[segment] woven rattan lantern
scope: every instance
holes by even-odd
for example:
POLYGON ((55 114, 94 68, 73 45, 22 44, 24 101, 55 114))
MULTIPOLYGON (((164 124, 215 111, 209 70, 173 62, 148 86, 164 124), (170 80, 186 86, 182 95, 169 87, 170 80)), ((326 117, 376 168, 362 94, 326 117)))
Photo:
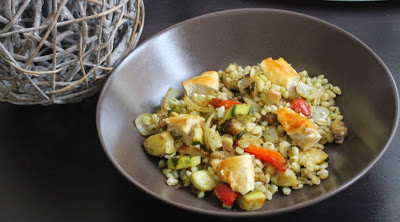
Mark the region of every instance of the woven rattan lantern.
POLYGON ((144 23, 144 6, 142 0, 1 0, 0 5, 0 101, 23 105, 34 104, 46 105, 78 102, 85 98, 93 95, 100 90, 113 69, 136 45, 140 37, 144 23))

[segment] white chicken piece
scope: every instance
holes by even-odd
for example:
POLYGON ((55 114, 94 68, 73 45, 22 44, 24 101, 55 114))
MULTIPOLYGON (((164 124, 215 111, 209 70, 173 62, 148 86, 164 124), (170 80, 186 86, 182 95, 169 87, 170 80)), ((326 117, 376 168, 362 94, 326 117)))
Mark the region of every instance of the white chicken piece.
POLYGON ((314 147, 318 142, 322 138, 317 129, 314 125, 309 119, 290 109, 283 107, 277 111, 278 121, 282 124, 283 128, 293 141, 296 144, 303 150, 307 150, 314 147))
POLYGON ((202 126, 202 125, 205 121, 205 119, 197 115, 183 114, 173 117, 166 118, 164 121, 167 125, 167 130, 171 132, 174 137, 182 136, 181 137, 182 141, 187 145, 191 145, 193 141, 193 138, 195 130, 194 130, 197 125, 202 126))
POLYGON ((280 92, 279 91, 272 88, 268 91, 268 92, 266 96, 266 102, 269 103, 276 105, 279 105, 279 103, 281 99, 281 97, 282 97, 280 92))
POLYGON ((219 90, 219 86, 220 80, 217 72, 215 71, 208 71, 201 74, 201 75, 182 82, 182 84, 183 88, 186 96, 187 94, 190 98, 193 93, 204 94, 208 94, 208 92, 216 92, 219 90))
POLYGON ((271 83, 283 86, 288 90, 290 94, 292 94, 296 93, 295 89, 300 79, 300 77, 297 72, 293 69, 291 65, 286 62, 283 58, 280 58, 276 60, 274 60, 271 58, 266 58, 268 59, 264 59, 261 63, 261 68, 264 73, 271 82, 271 83))
POLYGON ((255 184, 255 174, 254 167, 251 155, 241 155, 237 156, 231 157, 221 160, 217 166, 217 170, 216 171, 222 181, 227 183, 231 186, 232 190, 238 192, 242 194, 246 194, 250 191, 254 190, 255 184))

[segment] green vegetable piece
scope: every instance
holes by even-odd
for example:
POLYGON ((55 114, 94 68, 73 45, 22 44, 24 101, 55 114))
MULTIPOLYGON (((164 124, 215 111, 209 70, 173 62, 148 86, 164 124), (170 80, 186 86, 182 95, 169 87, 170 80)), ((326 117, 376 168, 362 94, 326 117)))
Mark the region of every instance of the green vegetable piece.
POLYGON ((210 171, 204 170, 200 170, 192 173, 191 177, 191 181, 194 187, 202 191, 211 191, 215 189, 218 186, 219 182, 215 180, 209 172, 210 171))
POLYGON ((248 211, 258 210, 258 209, 262 208, 267 198, 267 197, 263 192, 258 190, 253 190, 255 191, 252 191, 243 195, 240 195, 237 200, 238 206, 242 209, 248 211))
POLYGON ((232 116, 237 116, 246 115, 250 115, 254 114, 254 112, 252 106, 253 105, 245 104, 236 104, 238 105, 234 105, 232 111, 232 116))
POLYGON ((226 110, 224 116, 219 123, 221 124, 227 120, 233 117, 241 116, 246 115, 254 115, 254 109, 252 105, 248 104, 237 104, 232 106, 226 110))
POLYGON ((199 165, 201 162, 201 156, 182 156, 178 155, 168 159, 167 163, 167 167, 170 169, 180 169, 193 167, 199 165))
POLYGON ((242 131, 233 138, 236 140, 238 139, 246 133, 246 130, 244 130, 242 131))
POLYGON ((193 145, 199 145, 203 146, 204 144, 203 136, 204 134, 202 127, 199 125, 198 125, 194 128, 193 145))

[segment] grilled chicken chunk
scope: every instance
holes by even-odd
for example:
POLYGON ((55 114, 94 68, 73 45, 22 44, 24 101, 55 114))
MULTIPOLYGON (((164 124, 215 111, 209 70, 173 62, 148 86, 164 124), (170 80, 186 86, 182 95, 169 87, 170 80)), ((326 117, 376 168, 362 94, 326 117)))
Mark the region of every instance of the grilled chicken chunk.
POLYGON ((297 72, 293 69, 291 65, 286 62, 283 58, 280 58, 276 60, 274 60, 271 58, 266 58, 268 59, 264 59, 261 63, 261 67, 263 71, 267 77, 271 82, 271 83, 286 87, 290 94, 294 94, 296 93, 295 88, 296 87, 298 82, 299 82, 300 77, 297 72))
POLYGON ((314 147, 318 142, 321 138, 321 136, 316 128, 311 121, 307 118, 303 116, 288 108, 284 107, 277 111, 278 121, 282 124, 283 128, 293 141, 297 145, 304 150, 307 150, 314 147))
POLYGON ((164 119, 164 121, 167 125, 167 130, 171 132, 173 136, 178 137, 176 136, 181 136, 182 140, 185 144, 190 145, 192 144, 193 140, 194 132, 197 125, 201 126, 205 121, 205 119, 197 115, 183 114, 177 116, 164 119))
POLYGON ((272 88, 268 91, 268 92, 266 96, 266 102, 270 104, 279 105, 279 103, 281 99, 281 97, 282 97, 280 92, 279 91, 272 88))
POLYGON ((213 71, 208 71, 201 74, 201 75, 182 82, 183 90, 184 88, 185 95, 187 95, 190 97, 193 93, 206 94, 211 91, 212 92, 217 92, 219 89, 219 77, 217 72, 213 71))
POLYGON ((252 157, 249 155, 243 155, 239 156, 235 156, 221 160, 217 166, 217 173, 223 182, 225 182, 229 184, 233 190, 242 194, 248 193, 250 191, 254 190, 255 182, 255 177, 254 166, 252 161, 252 157))

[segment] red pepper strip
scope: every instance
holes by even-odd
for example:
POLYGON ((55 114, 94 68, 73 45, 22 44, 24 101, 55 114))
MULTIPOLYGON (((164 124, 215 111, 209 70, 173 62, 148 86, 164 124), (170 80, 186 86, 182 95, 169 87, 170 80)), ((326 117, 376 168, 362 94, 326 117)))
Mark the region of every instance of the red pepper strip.
POLYGON ((233 191, 229 185, 225 183, 220 183, 216 189, 215 188, 214 193, 225 205, 229 206, 233 206, 232 205, 236 199, 239 195, 237 192, 233 191))
POLYGON ((281 171, 284 172, 286 171, 286 160, 279 152, 265 148, 251 145, 250 145, 246 148, 244 148, 244 151, 251 154, 255 155, 255 157, 265 161, 269 163, 276 168, 281 171))
POLYGON ((238 104, 240 104, 240 102, 233 101, 229 100, 223 100, 216 98, 212 98, 214 99, 211 99, 210 103, 212 106, 217 107, 225 106, 225 109, 227 109, 232 106, 238 104))

